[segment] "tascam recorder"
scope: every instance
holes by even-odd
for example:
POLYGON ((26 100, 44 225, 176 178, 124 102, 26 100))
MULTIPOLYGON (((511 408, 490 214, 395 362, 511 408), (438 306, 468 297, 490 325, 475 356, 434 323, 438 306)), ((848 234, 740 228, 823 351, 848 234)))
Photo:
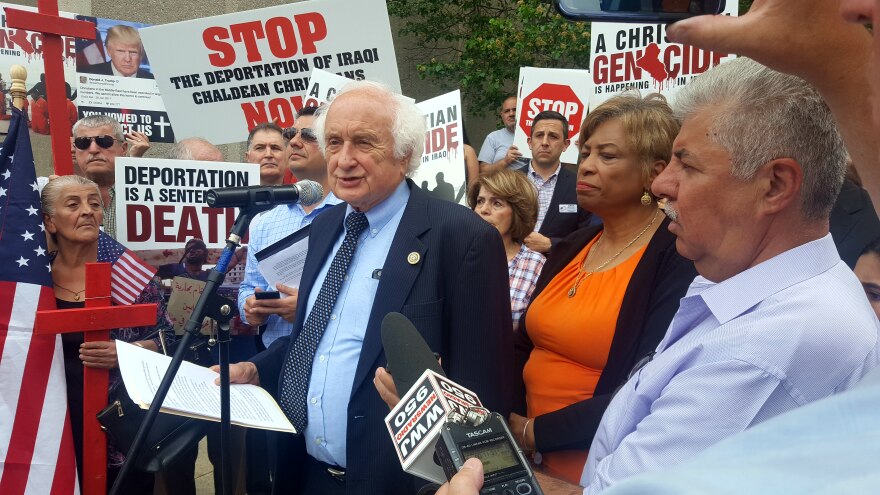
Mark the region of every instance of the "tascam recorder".
POLYGON ((464 416, 456 411, 450 412, 441 430, 440 438, 436 445, 436 454, 449 480, 462 466, 466 459, 476 457, 482 462, 484 469, 484 484, 480 494, 517 495, 544 495, 521 451, 515 443, 511 433, 502 416, 497 413, 491 413, 482 407, 471 407, 464 416))

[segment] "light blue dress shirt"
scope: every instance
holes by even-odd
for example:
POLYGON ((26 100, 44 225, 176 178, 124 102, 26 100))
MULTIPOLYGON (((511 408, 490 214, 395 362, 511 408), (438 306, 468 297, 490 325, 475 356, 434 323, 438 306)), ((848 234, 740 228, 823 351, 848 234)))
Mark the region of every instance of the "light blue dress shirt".
MULTIPOLYGON (((239 288, 238 297, 238 304, 241 320, 247 324, 244 309, 244 305, 247 298, 254 294, 256 287, 265 290, 276 290, 268 287, 268 283, 259 271, 256 253, 311 223, 319 213, 341 202, 331 191, 312 211, 307 214, 300 204, 282 204, 259 215, 252 223, 249 229, 249 240, 244 278, 239 288)), ((271 315, 266 321, 266 328, 262 336, 263 344, 267 347, 278 338, 289 334, 293 325, 277 315, 271 315)))
MULTIPOLYGON (((307 398, 308 423, 304 433, 307 452, 314 458, 326 463, 346 467, 346 443, 348 408, 355 373, 379 282, 379 273, 383 267, 410 195, 408 184, 404 180, 388 198, 365 212, 370 225, 361 235, 326 329, 315 353, 307 398)), ((333 259, 344 238, 344 232, 338 238, 317 277, 308 299, 306 315, 311 312, 333 259)), ((354 210, 348 205, 346 215, 354 210)))
POLYGON ((700 495, 859 494, 871 494, 880 491, 880 377, 880 368, 876 368, 852 389, 779 416, 721 442, 671 470, 634 477, 614 486, 602 495, 700 495))
POLYGON ((668 468, 690 458, 715 443, 780 414, 851 387, 878 364, 878 322, 851 270, 841 261, 830 234, 821 239, 798 246, 718 284, 698 276, 691 285, 652 361, 634 374, 613 399, 603 417, 591 448, 581 483, 586 494, 597 493, 629 476, 668 468))

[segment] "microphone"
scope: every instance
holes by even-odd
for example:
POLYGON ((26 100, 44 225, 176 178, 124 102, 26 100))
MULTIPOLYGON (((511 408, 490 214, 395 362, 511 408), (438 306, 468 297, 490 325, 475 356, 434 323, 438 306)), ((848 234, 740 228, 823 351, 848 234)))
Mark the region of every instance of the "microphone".
POLYGON ((413 324, 401 313, 388 313, 383 320, 381 327, 381 337, 390 372, 401 400, 384 419, 403 469, 407 472, 431 481, 443 484, 447 479, 443 470, 434 460, 434 446, 440 436, 440 430, 450 412, 456 412, 465 415, 471 407, 483 407, 476 394, 447 378, 435 356, 413 324))
POLYGON ((303 180, 295 184, 276 186, 255 186, 220 188, 208 190, 206 194, 206 203, 212 207, 223 208, 227 207, 250 208, 260 208, 267 209, 280 204, 294 204, 298 203, 307 206, 318 203, 323 198, 323 187, 315 181, 303 180))
POLYGON ((441 376, 446 376, 436 357, 410 320, 400 313, 390 312, 384 318, 381 325, 381 338, 388 365, 387 370, 392 376, 399 396, 405 395, 426 369, 432 371, 441 376))
POLYGON ((436 358, 413 324, 401 313, 388 313, 382 321, 381 336, 389 368, 401 400, 385 418, 385 423, 402 467, 405 472, 436 483, 445 482, 461 469, 465 459, 476 456, 484 463, 485 483, 482 492, 544 495, 523 453, 502 416, 485 409, 476 394, 446 377, 436 358))

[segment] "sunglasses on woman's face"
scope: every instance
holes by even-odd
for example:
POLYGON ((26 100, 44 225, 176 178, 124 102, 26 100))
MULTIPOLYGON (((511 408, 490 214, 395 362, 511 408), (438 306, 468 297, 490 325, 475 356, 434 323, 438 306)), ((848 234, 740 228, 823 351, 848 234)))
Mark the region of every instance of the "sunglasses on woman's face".
POLYGON ((293 127, 289 127, 283 131, 283 137, 288 140, 292 139, 299 133, 303 141, 313 143, 317 142, 317 137, 312 129, 308 128, 297 129, 293 127))
POLYGON ((74 145, 77 149, 85 151, 91 146, 92 140, 101 148, 106 149, 110 148, 117 141, 113 136, 107 135, 90 136, 89 138, 85 136, 74 138, 74 145))

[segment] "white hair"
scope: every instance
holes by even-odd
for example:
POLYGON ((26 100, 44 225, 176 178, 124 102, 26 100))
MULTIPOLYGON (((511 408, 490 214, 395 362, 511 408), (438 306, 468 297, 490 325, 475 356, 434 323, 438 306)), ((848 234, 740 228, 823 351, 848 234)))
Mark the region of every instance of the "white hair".
POLYGON ((751 180, 761 166, 777 158, 791 158, 801 166, 803 177, 801 188, 801 212, 807 218, 813 220, 827 219, 843 184, 846 167, 846 150, 830 110, 816 89, 798 77, 777 72, 746 58, 739 58, 720 65, 699 76, 678 93, 674 107, 677 118, 683 120, 698 112, 710 109, 714 110, 714 120, 710 128, 709 140, 724 148, 730 154, 732 175, 741 180, 751 180))
POLYGON ((336 94, 331 102, 321 107, 316 113, 316 119, 314 127, 322 153, 326 152, 325 133, 325 127, 326 117, 335 101, 343 94, 357 92, 369 93, 378 100, 386 103, 393 116, 391 133, 394 140, 394 157, 399 160, 409 156, 406 175, 411 177, 420 164, 424 149, 426 127, 423 112, 412 102, 401 95, 394 92, 384 84, 371 81, 353 81, 348 83, 336 94))

